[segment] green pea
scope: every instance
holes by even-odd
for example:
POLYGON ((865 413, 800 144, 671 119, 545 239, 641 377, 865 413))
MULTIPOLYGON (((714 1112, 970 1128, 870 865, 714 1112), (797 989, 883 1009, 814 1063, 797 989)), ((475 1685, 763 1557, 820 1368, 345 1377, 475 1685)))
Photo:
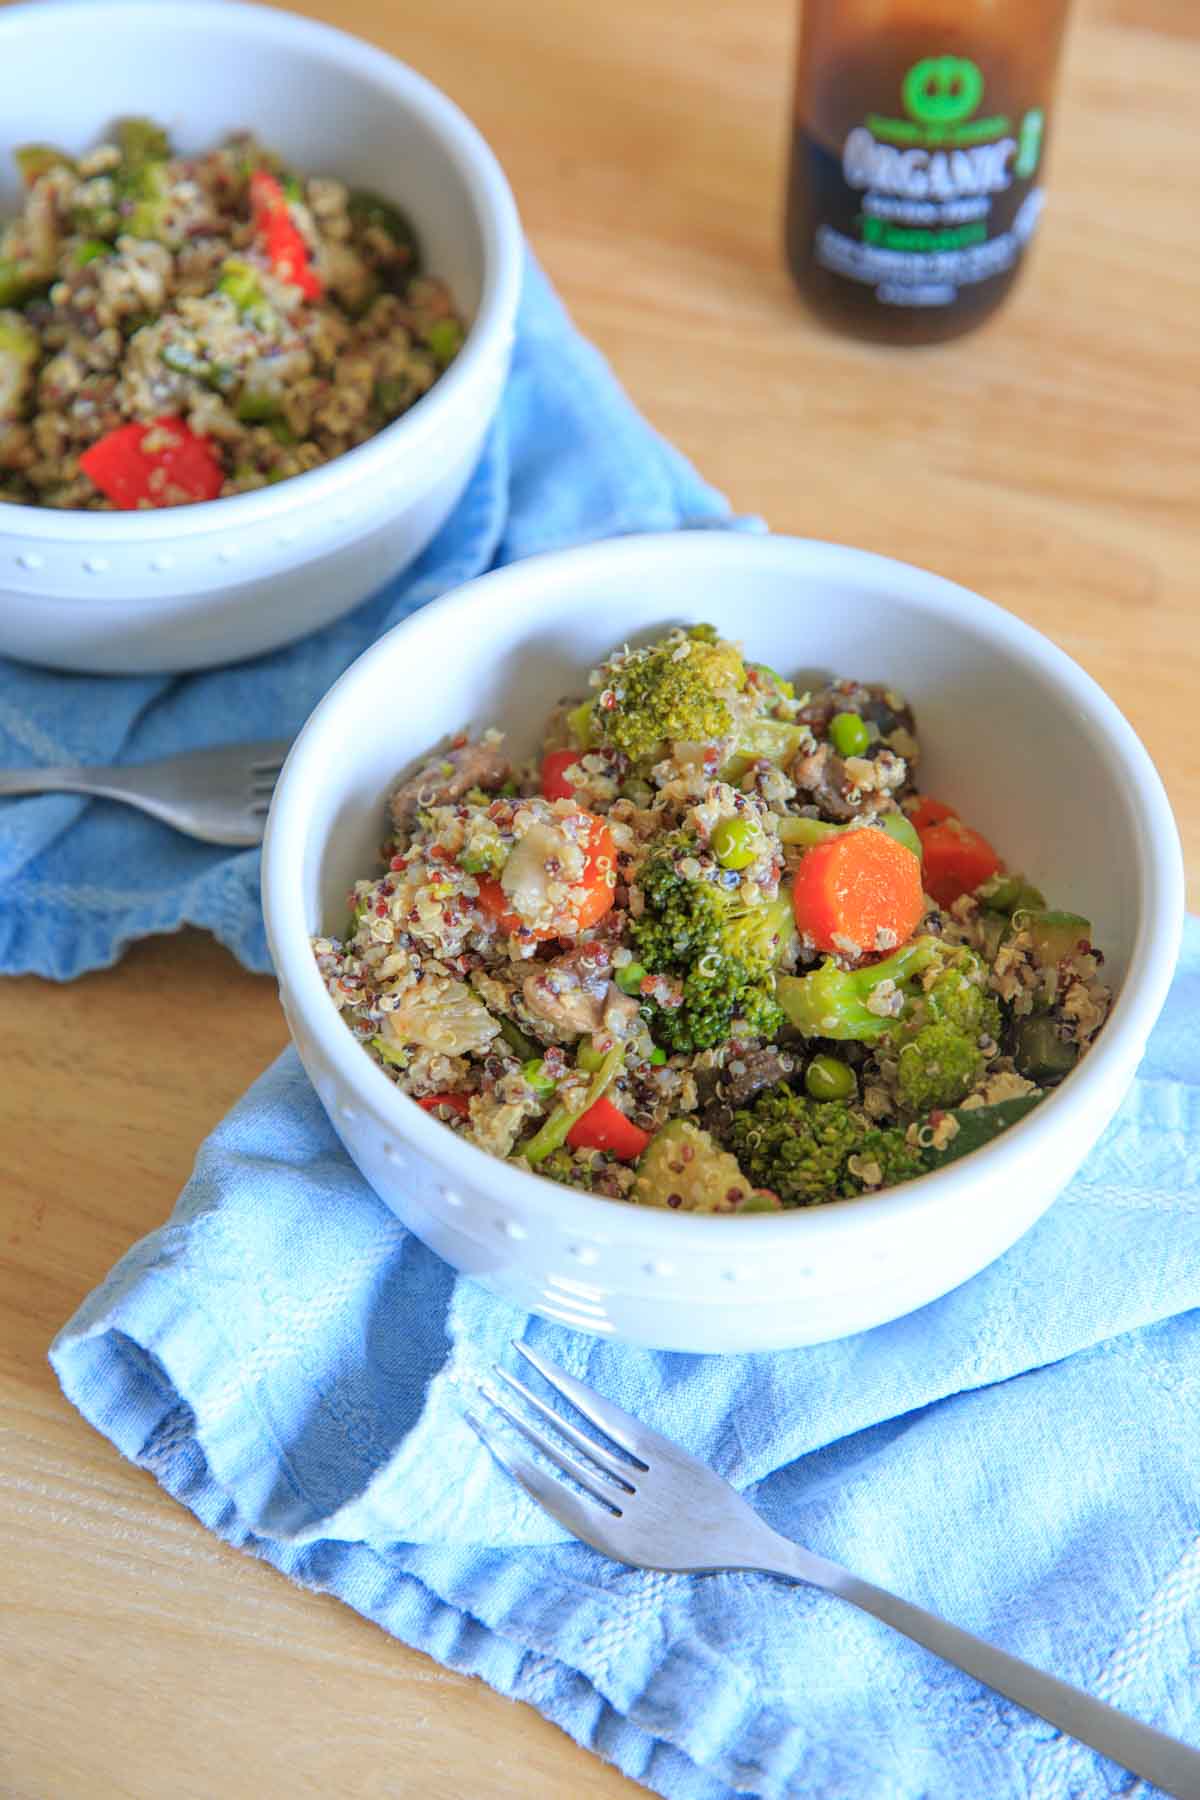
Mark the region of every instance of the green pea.
POLYGON ((641 982, 649 972, 639 962, 633 961, 616 970, 614 978, 617 985, 623 993, 636 997, 640 994, 641 982))
POLYGON ((855 1090, 856 1083, 853 1071, 844 1061, 828 1055, 818 1055, 809 1063, 805 1075, 805 1084, 807 1091, 812 1098, 819 1101, 840 1101, 848 1099, 855 1090))
POLYGON ((521 1071, 522 1076, 535 1093, 542 1097, 548 1097, 556 1091, 557 1082, 546 1073, 544 1061, 539 1057, 523 1063, 521 1071))
POLYGON ((760 829, 754 820, 744 817, 724 819, 714 829, 710 842, 717 860, 723 868, 735 871, 744 869, 754 862, 762 846, 762 837, 760 829))
POLYGON ((839 713, 833 717, 829 729, 829 735, 837 751, 844 757, 861 756, 870 745, 870 736, 866 725, 858 713, 839 713))

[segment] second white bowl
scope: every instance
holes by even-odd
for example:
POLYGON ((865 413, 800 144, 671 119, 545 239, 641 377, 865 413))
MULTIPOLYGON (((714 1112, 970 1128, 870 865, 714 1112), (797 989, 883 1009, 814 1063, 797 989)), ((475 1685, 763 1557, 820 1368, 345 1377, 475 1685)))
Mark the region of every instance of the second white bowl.
POLYGON ((452 366, 411 411, 368 442, 323 467, 264 490, 194 506, 138 513, 74 513, 0 503, 0 653, 61 668, 108 673, 184 670, 245 658, 295 639, 351 609, 420 555, 461 496, 498 407, 509 363, 522 269, 522 237, 510 190, 489 148, 457 107, 422 77, 387 55, 346 34, 281 11, 209 0, 158 6, 97 2, 77 9, 41 4, 0 9, 4 103, 0 127, 0 219, 21 204, 10 149, 32 139, 82 151, 122 114, 152 114, 184 149, 206 149, 234 129, 251 128, 299 168, 375 188, 402 206, 417 227, 429 268, 445 278, 470 325, 466 342, 452 366))

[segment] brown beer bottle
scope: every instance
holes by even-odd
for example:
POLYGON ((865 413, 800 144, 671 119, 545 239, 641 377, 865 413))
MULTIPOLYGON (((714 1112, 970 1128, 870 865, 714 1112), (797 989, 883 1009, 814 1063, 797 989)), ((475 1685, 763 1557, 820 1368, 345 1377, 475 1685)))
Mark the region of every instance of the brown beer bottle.
POLYGON ((798 62, 787 224, 788 257, 796 283, 822 316, 841 327, 881 341, 910 344, 939 342, 974 328, 998 306, 1013 284, 1043 204, 1041 180, 1056 67, 1070 0, 804 0, 798 62))

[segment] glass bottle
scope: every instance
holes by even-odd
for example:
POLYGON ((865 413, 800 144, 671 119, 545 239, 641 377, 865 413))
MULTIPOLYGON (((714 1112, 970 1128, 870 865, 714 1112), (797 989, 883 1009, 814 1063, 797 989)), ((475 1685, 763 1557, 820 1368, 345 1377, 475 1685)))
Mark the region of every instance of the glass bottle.
POLYGON ((1014 282, 1043 205, 1042 173, 1055 78, 1069 0, 805 0, 798 58, 787 223, 787 255, 797 284, 821 315, 842 328, 891 343, 932 343, 975 328, 1001 303, 1014 282))

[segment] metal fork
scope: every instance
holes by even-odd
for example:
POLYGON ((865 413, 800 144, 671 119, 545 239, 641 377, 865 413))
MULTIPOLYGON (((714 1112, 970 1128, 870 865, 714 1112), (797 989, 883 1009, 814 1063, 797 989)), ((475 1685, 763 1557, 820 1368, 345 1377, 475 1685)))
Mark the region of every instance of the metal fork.
POLYGON ((136 807, 184 834, 211 843, 244 847, 262 842, 271 794, 290 744, 285 739, 199 750, 155 761, 115 767, 54 767, 0 772, 0 797, 64 791, 111 799, 136 807))
POLYGON ((470 1411, 466 1418, 492 1454, 557 1522, 601 1553, 635 1567, 691 1573, 750 1569, 809 1584, 861 1608, 989 1687, 1181 1800, 1200 1798, 1200 1753, 813 1553, 774 1531, 730 1485, 692 1456, 526 1346, 513 1346, 536 1371, 624 1454, 618 1455, 586 1434, 500 1366, 494 1372, 545 1424, 535 1424, 483 1386, 479 1393, 546 1458, 582 1489, 585 1499, 470 1411))

